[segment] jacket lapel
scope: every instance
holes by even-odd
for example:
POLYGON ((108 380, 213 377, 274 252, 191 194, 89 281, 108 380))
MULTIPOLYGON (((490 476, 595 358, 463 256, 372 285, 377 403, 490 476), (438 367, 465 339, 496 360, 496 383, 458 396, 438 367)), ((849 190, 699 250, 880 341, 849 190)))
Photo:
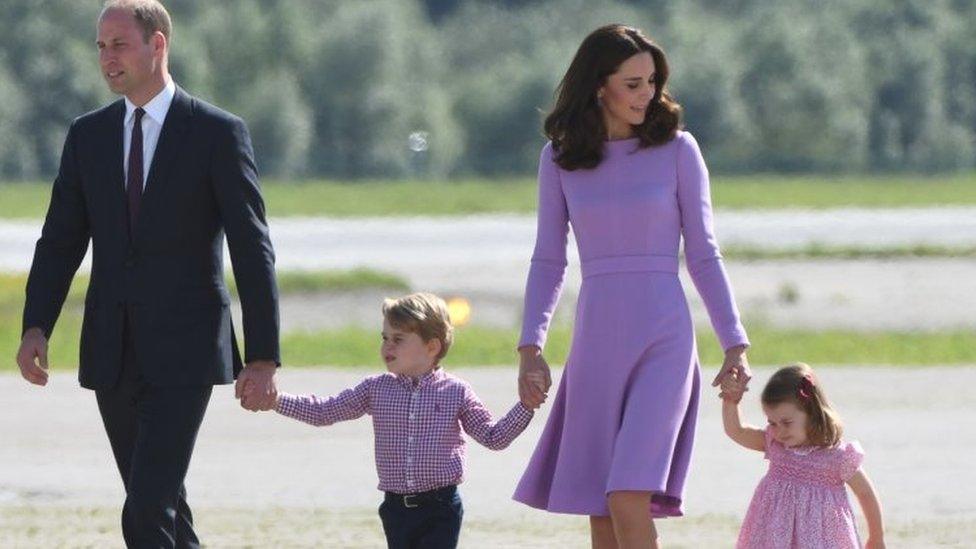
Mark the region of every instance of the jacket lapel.
POLYGON ((104 158, 102 164, 107 171, 104 175, 106 186, 103 191, 109 198, 107 202, 110 208, 110 213, 117 222, 122 231, 125 231, 127 220, 127 207, 125 191, 124 152, 123 137, 124 127, 125 105, 124 100, 119 100, 106 111, 105 124, 106 145, 103 150, 104 158))
POLYGON ((139 239, 152 224, 156 211, 156 206, 159 201, 159 195, 167 193, 167 178, 186 143, 182 136, 188 128, 192 112, 191 97, 177 86, 175 94, 163 124, 147 177, 145 189, 140 205, 139 218, 136 223, 135 239, 139 239))

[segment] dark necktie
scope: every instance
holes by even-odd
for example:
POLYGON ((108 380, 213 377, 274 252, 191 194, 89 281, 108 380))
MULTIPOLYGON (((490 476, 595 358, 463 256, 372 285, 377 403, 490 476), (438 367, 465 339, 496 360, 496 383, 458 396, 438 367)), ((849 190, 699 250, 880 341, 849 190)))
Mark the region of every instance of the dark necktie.
POLYGON ((135 224, 138 216, 140 203, 143 190, 143 140, 141 120, 145 112, 141 107, 134 110, 135 117, 131 137, 128 161, 127 182, 127 199, 129 218, 129 229, 130 235, 134 232, 135 224))

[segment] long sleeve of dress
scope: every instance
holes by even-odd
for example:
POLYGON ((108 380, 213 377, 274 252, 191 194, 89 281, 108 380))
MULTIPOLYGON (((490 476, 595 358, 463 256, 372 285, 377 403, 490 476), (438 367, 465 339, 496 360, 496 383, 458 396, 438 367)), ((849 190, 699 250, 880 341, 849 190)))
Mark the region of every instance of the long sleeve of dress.
POLYGON ((561 185, 558 166, 555 162, 551 142, 543 148, 539 164, 538 180, 539 192, 536 242, 526 283, 522 328, 519 346, 534 345, 544 348, 550 323, 562 289, 567 261, 568 213, 566 201, 561 185))
POLYGON ((677 160, 678 200, 681 218, 681 225, 687 268, 708 312, 713 327, 723 349, 749 343, 735 303, 730 282, 725 270, 717 241, 714 235, 708 173, 697 142, 689 133, 685 132, 679 138, 677 160))

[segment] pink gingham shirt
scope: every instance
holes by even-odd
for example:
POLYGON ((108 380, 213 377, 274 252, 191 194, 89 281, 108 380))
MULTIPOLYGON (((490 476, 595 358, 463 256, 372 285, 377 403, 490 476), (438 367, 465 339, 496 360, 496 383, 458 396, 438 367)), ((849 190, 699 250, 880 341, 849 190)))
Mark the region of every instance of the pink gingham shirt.
POLYGON ((500 421, 494 422, 491 414, 466 382, 438 368, 418 379, 387 373, 368 377, 355 387, 326 399, 314 395, 300 396, 281 393, 276 412, 316 426, 326 426, 337 422, 355 419, 367 414, 372 415, 376 466, 381 490, 401 494, 417 493, 461 483, 464 477, 465 443, 461 428, 481 444, 493 450, 504 449, 526 428, 534 413, 518 402, 500 421))

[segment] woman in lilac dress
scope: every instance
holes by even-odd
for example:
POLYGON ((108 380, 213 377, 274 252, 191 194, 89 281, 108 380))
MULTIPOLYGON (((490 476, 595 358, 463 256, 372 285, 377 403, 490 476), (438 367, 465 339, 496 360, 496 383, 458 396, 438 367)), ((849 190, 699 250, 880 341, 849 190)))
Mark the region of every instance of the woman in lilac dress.
POLYGON ((596 30, 584 40, 559 87, 556 106, 544 123, 549 142, 542 151, 539 170, 538 232, 527 283, 520 353, 519 395, 528 406, 541 404, 549 387, 549 368, 542 355, 550 320, 559 296, 565 271, 568 226, 572 225, 579 251, 583 281, 579 293, 572 346, 547 424, 515 493, 515 500, 553 512, 589 515, 593 547, 657 547, 657 536, 652 517, 680 516, 697 415, 700 374, 693 325, 678 274, 680 241, 683 236, 686 265, 707 309, 726 358, 714 384, 733 369, 748 378, 745 350, 748 345, 713 232, 708 175, 696 140, 680 128, 680 106, 665 92, 669 69, 663 51, 635 28, 613 24, 596 30))

